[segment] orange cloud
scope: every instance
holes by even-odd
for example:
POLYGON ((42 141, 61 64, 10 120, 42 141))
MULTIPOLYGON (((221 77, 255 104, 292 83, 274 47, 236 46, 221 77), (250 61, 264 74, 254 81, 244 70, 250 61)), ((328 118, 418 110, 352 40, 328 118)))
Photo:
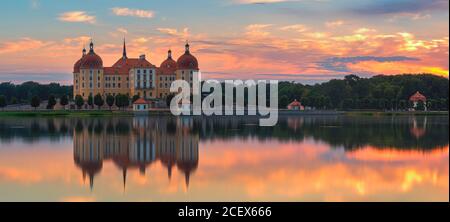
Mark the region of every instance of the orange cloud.
POLYGON ((60 21, 71 22, 80 22, 94 24, 96 21, 96 17, 88 14, 84 11, 70 11, 72 12, 67 12, 60 14, 58 18, 60 21))

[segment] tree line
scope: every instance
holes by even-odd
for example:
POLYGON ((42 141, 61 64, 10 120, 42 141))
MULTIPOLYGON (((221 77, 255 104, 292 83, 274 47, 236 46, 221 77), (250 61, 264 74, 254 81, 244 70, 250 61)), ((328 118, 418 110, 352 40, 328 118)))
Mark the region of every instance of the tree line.
MULTIPOLYGON (((363 109, 392 110, 405 110, 412 107, 409 97, 418 91, 427 97, 427 103, 418 103, 416 108, 420 110, 448 110, 449 79, 429 74, 406 74, 389 76, 381 75, 368 78, 362 78, 356 75, 349 75, 342 79, 334 79, 326 82, 313 85, 305 85, 295 82, 280 82, 278 87, 279 103, 279 108, 286 108, 289 103, 295 100, 301 101, 304 106, 316 109, 340 109, 344 110, 363 109)), ((33 82, 28 82, 18 85, 8 82, 0 84, 0 108, 10 104, 29 103, 33 107, 38 107, 43 100, 48 100, 47 108, 52 110, 56 103, 56 98, 59 98, 60 105, 65 107, 72 98, 76 106, 80 109, 86 104, 92 108, 96 106, 99 108, 107 104, 111 110, 114 105, 120 108, 125 108, 138 99, 138 94, 131 98, 127 95, 119 94, 114 96, 110 95, 103 97, 99 94, 94 96, 90 95, 86 101, 80 95, 72 96, 72 86, 62 86, 56 83, 44 84, 33 82)), ((169 95, 166 99, 168 106, 173 95, 169 95)), ((244 98, 247 100, 248 89, 244 98)))
POLYGON ((296 99, 306 106, 318 109, 341 109, 345 110, 354 109, 402 110, 410 108, 413 104, 408 100, 414 93, 418 91, 427 97, 427 104, 419 103, 417 109, 424 109, 425 105, 429 110, 448 110, 449 79, 429 74, 423 74, 415 75, 409 74, 388 76, 384 75, 375 76, 370 78, 362 78, 356 75, 347 75, 343 80, 334 79, 323 83, 312 85, 304 85, 300 83, 290 82, 279 82, 279 108, 285 108, 291 102, 296 99))

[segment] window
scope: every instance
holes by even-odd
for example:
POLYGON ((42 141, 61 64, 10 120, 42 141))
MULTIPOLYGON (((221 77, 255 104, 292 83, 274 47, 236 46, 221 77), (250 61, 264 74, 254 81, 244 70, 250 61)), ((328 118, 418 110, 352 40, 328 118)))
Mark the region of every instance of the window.
POLYGON ((118 77, 118 81, 121 81, 121 79, 122 78, 118 77))
POLYGON ((140 70, 137 70, 137 73, 140 74, 140 70))
POLYGON ((118 84, 118 88, 121 88, 121 84, 119 82, 118 84))
POLYGON ((144 69, 143 72, 145 75, 147 72, 147 70, 144 69))

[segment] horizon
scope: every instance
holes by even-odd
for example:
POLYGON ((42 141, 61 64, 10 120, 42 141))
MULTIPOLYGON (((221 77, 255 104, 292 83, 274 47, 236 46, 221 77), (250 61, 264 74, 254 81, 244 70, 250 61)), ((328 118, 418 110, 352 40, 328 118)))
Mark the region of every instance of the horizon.
POLYGON ((10 31, 0 33, 0 82, 20 82, 32 81, 43 83, 57 82, 63 85, 71 85, 73 64, 81 57, 81 49, 93 38, 96 51, 102 58, 105 66, 110 66, 120 57, 124 36, 129 56, 135 58, 145 53, 148 61, 157 66, 167 57, 167 50, 172 49, 175 59, 182 55, 184 44, 188 39, 193 54, 199 59, 200 68, 206 79, 232 79, 237 76, 242 79, 276 79, 282 81, 293 81, 311 85, 354 74, 363 77, 409 73, 428 73, 448 78, 448 49, 449 23, 448 0, 434 0, 424 3, 418 0, 374 1, 357 1, 345 0, 341 2, 280 0, 224 0, 176 2, 179 7, 172 7, 173 3, 163 1, 145 2, 113 2, 104 0, 93 2, 70 2, 60 4, 45 0, 24 0, 4 3, 2 29, 10 31))

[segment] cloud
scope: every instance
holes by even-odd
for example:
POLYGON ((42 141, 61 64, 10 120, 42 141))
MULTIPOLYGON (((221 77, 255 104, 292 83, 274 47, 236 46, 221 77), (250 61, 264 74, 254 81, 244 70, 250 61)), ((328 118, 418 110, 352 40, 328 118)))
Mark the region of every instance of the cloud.
POLYGON ((448 10, 449 4, 449 0, 405 0, 401 1, 383 0, 378 1, 373 1, 368 5, 366 5, 353 10, 358 13, 367 15, 368 14, 386 14, 407 13, 416 13, 429 10, 448 10))
POLYGON ((58 18, 60 21, 71 22, 77 22, 93 24, 96 22, 96 17, 92 15, 89 15, 87 12, 83 11, 70 11, 72 12, 67 12, 60 14, 58 18))
POLYGON ((135 9, 125 8, 115 7, 111 9, 113 13, 114 14, 118 16, 128 16, 142 18, 149 18, 147 19, 153 18, 155 13, 154 12, 150 10, 135 9))
POLYGON ((326 27, 331 28, 333 28, 341 26, 344 24, 344 21, 340 20, 335 20, 337 21, 330 21, 325 23, 326 27))
POLYGON ((233 0, 233 3, 238 4, 270 4, 275 3, 292 2, 297 2, 301 0, 233 0))
POLYGON ((0 54, 13 53, 24 51, 41 48, 47 45, 47 43, 43 41, 38 40, 26 37, 16 41, 12 41, 1 43, 0 44, 0 54))
POLYGON ((304 32, 308 30, 308 29, 305 25, 301 24, 295 24, 297 25, 291 25, 282 27, 279 29, 285 31, 289 31, 304 32))
POLYGON ((351 72, 351 71, 348 66, 350 64, 355 64, 363 62, 376 62, 380 63, 391 62, 417 61, 420 61, 420 59, 411 57, 401 56, 378 57, 376 56, 356 56, 354 57, 331 57, 324 60, 318 63, 319 66, 327 70, 341 72, 351 72))

